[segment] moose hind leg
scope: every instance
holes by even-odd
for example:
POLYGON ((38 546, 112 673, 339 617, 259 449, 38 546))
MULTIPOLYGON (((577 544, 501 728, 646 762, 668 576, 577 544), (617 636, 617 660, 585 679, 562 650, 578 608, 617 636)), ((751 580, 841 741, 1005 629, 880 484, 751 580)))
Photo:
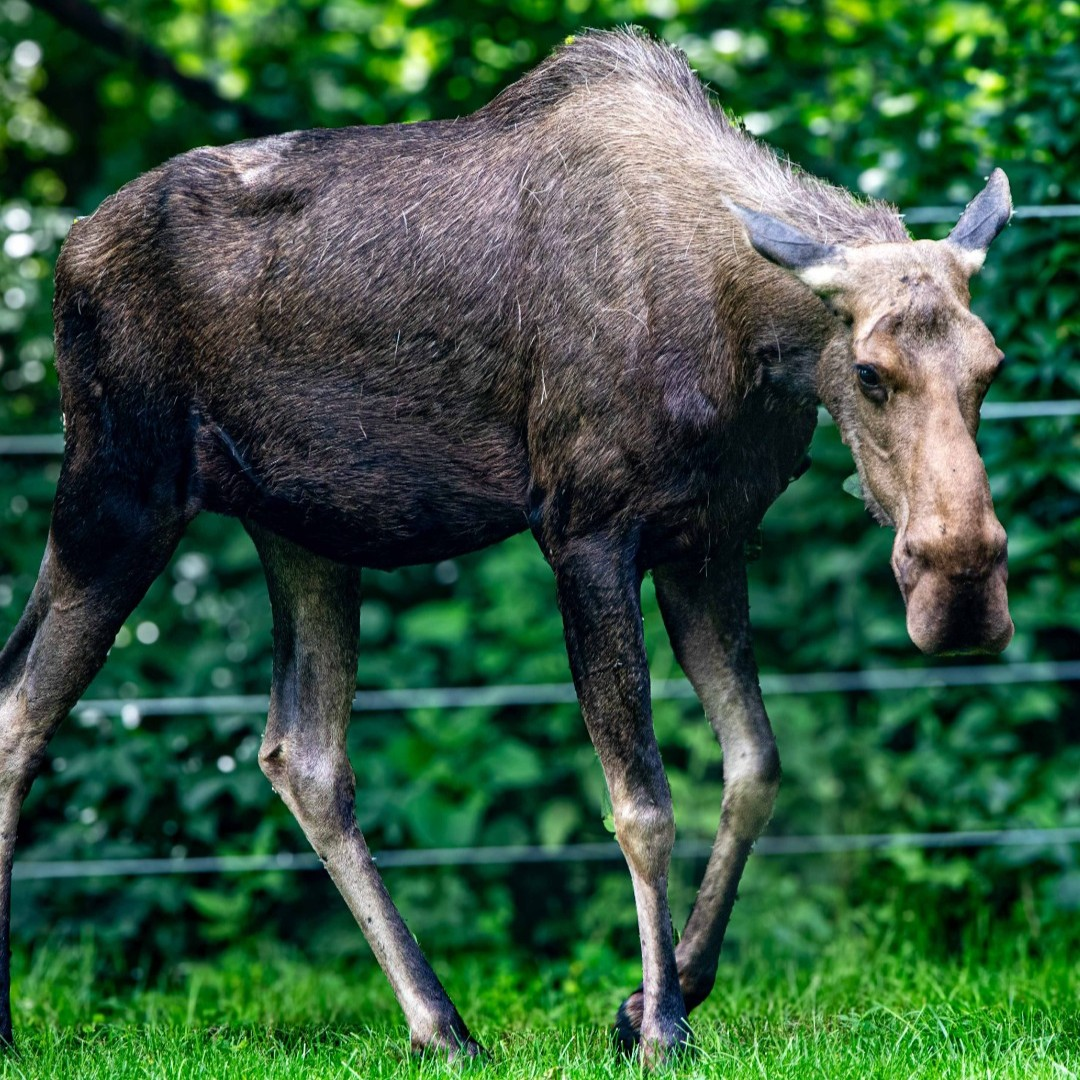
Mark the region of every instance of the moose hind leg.
POLYGON ((76 479, 68 459, 61 474, 46 552, 29 603, 0 656, 0 1040, 11 1042, 9 930, 12 862, 21 806, 42 763, 51 736, 102 665, 117 632, 174 550, 186 521, 179 508, 168 502, 155 506, 131 495, 132 476, 113 476, 105 483, 104 471, 80 470, 79 476, 94 475, 93 489, 76 479))
POLYGON ((388 895, 354 815, 355 779, 347 756, 346 736, 355 687, 360 607, 360 572, 314 555, 292 543, 263 530, 250 527, 267 576, 274 621, 274 672, 269 719, 259 758, 262 769, 297 820, 345 900, 389 980, 408 1021, 414 1050, 438 1049, 453 1057, 463 1053, 471 1057, 481 1052, 388 895))

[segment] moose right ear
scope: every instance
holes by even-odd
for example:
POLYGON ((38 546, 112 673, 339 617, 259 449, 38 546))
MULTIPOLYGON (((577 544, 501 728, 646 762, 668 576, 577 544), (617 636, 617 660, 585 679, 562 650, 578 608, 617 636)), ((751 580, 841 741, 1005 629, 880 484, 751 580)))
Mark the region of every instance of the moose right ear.
POLYGON ((761 255, 776 265, 792 271, 819 295, 827 295, 838 290, 840 275, 846 264, 843 247, 823 243, 814 239, 797 228, 767 213, 752 210, 734 203, 729 203, 729 209, 744 225, 750 245, 761 255))

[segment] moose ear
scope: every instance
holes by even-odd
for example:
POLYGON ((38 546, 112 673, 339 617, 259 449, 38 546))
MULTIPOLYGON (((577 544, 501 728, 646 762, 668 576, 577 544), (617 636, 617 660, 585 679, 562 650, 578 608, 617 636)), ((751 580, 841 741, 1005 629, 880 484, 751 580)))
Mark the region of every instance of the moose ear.
POLYGON ((750 244, 761 255, 778 266, 792 271, 816 292, 826 294, 837 290, 839 275, 845 266, 843 248, 818 241, 791 225, 766 213, 729 203, 729 209, 744 225, 750 244))
POLYGON ((1013 212, 1009 182, 1004 171, 997 167, 991 174, 985 187, 966 207, 954 228, 947 238, 947 242, 957 249, 962 261, 972 274, 981 268, 989 245, 1008 223, 1013 212))

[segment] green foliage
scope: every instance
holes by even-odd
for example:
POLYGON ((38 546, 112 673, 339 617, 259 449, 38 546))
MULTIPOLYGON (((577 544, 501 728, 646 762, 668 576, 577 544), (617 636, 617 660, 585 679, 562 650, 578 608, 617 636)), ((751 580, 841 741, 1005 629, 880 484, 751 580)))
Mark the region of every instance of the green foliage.
MULTIPOLYGON (((773 0, 757 5, 687 0, 292 0, 211 0, 207 3, 142 0, 119 11, 130 31, 161 48, 184 73, 209 80, 225 101, 242 100, 279 128, 452 116, 476 108, 580 27, 636 21, 682 46, 727 108, 812 172, 907 205, 963 204, 994 163, 1007 168, 1019 203, 1080 203, 1080 50, 1076 1, 773 0)), ((67 225, 133 176, 184 149, 245 134, 228 106, 209 113, 18 0, 0 1, 0 434, 60 431, 49 312, 51 268, 67 225)), ((1048 685, 777 698, 769 703, 786 768, 773 833, 1080 825, 1080 701, 1073 687, 1048 685)), ((246 714, 152 718, 128 711, 123 720, 93 715, 65 725, 27 805, 19 855, 38 859, 298 850, 303 838, 255 766, 261 721, 246 714)), ((606 840, 604 785, 575 706, 369 713, 355 720, 349 743, 359 782, 358 816, 374 848, 606 840)), ((765 521, 763 557, 752 567, 752 603, 762 669, 792 671, 917 664, 888 565, 890 540, 840 488, 852 462, 832 426, 816 434, 813 470, 787 492, 765 521)), ((568 675, 549 571, 529 538, 523 536, 488 552, 436 566, 367 575, 358 684, 369 688, 567 681, 568 675)), ((829 937, 834 910, 848 901, 884 924, 932 911, 947 940, 974 917, 1019 918, 1035 933, 1080 907, 1080 867, 1073 847, 971 853, 901 852, 859 859, 753 861, 732 933, 732 950, 762 934, 797 950, 829 937), (768 897, 785 900, 782 919, 754 913, 768 897)), ((271 618, 252 547, 235 522, 202 517, 120 636, 88 697, 265 692, 269 682, 271 618)), ((17 933, 31 936, 49 925, 73 932, 90 914, 135 953, 161 958, 260 929, 345 950, 359 939, 324 879, 271 873, 247 877, 18 884, 17 933)), ((1006 659, 1074 659, 1080 652, 1080 439, 1074 419, 985 424, 980 438, 1000 516, 1010 533, 1012 605, 1018 633, 1006 659)), ((490 868, 388 874, 412 928, 441 947, 527 941, 548 951, 575 937, 634 950, 632 894, 621 868, 490 868)), ((974 299, 1010 359, 991 400, 1078 396, 1080 220, 1019 221, 995 244, 974 299)), ((0 457, 0 638, 11 629, 30 590, 44 543, 57 462, 0 457)), ((662 702, 655 711, 683 838, 711 836, 721 801, 719 753, 696 705, 662 702)), ((655 677, 679 675, 646 582, 646 634, 655 677)), ((689 908, 700 865, 677 863, 671 879, 677 919, 689 908)))

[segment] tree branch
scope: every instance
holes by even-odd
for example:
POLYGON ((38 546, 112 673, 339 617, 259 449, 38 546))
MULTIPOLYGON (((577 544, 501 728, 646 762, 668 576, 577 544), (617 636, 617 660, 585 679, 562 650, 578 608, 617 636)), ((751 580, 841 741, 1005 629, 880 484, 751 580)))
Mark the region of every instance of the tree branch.
POLYGON ((210 82, 182 74, 163 51, 144 41, 127 29, 101 13, 87 0, 31 0, 32 4, 91 43, 107 51, 133 61, 144 76, 170 84, 188 101, 210 112, 229 112, 235 116, 244 132, 250 135, 266 135, 276 133, 279 129, 269 119, 247 105, 223 98, 210 82))

